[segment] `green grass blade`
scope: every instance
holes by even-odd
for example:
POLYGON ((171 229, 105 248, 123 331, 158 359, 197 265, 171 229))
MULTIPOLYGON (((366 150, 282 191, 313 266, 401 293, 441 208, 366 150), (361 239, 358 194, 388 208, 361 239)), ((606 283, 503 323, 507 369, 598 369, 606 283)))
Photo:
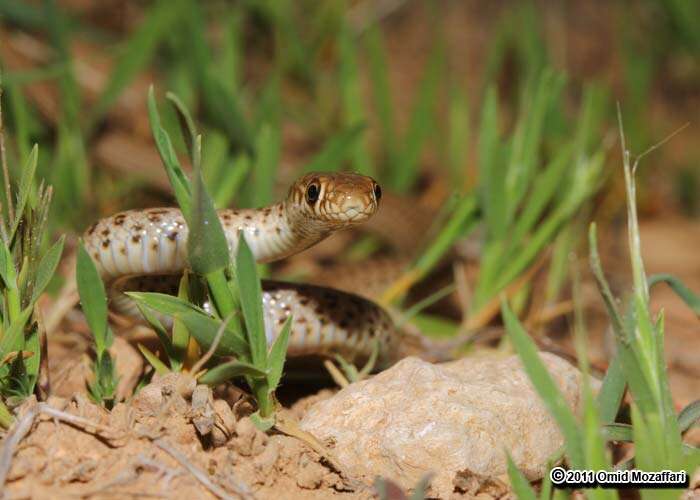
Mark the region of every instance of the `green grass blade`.
POLYGON ((513 491, 519 500, 537 500, 535 493, 529 482, 522 472, 517 467, 513 461, 509 453, 507 453, 507 462, 508 474, 513 491))
POLYGON ((34 303, 44 291, 53 276, 62 256, 65 238, 64 234, 57 242, 52 245, 42 258, 37 266, 30 304, 34 303))
POLYGON ((647 281, 649 289, 650 288, 659 283, 666 283, 693 311, 696 315, 700 315, 700 296, 691 291, 679 278, 669 274, 657 274, 649 277, 647 281))
POLYGON ((522 361, 526 372, 550 413, 556 421, 565 439, 567 452, 574 467, 583 469, 585 464, 578 423, 572 411, 539 356, 535 345, 507 304, 503 299, 502 304, 502 313, 508 335, 522 361))
POLYGON ((102 354, 109 346, 107 316, 107 298, 103 282, 91 258, 81 242, 78 251, 76 273, 77 286, 83 311, 93 334, 98 355, 102 354))
POLYGON ((99 121, 133 79, 147 66, 154 56, 159 43, 170 34, 177 21, 184 17, 186 3, 181 0, 158 0, 150 8, 134 34, 130 37, 113 70, 105 86, 92 109, 90 116, 90 128, 99 121))
MULTIPOLYGON (((14 257, 4 242, 0 242, 0 276, 7 290, 14 292, 18 300, 17 273, 15 267, 14 257)), ((11 315, 18 311, 11 312, 14 306, 19 307, 19 303, 15 304, 10 304, 11 311, 10 314, 11 315)))
MULTIPOLYGON (((358 73, 358 65, 356 44, 349 27, 345 23, 339 32, 340 73, 339 77, 340 91, 344 121, 345 126, 349 128, 355 127, 366 122, 366 106, 361 91, 361 83, 358 73)), ((373 166, 364 137, 360 137, 352 144, 351 161, 352 169, 365 174, 373 174, 373 166)))
POLYGON ((257 275, 256 262, 243 234, 241 233, 236 256, 236 276, 238 287, 241 293, 240 300, 246 327, 247 336, 250 347, 253 364, 258 368, 266 369, 268 365, 267 359, 267 344, 262 306, 262 291, 260 281, 257 275))
POLYGON ((379 24, 375 24, 368 31, 366 37, 366 45, 369 74, 372 86, 373 100, 381 129, 382 144, 386 152, 386 156, 390 164, 396 156, 397 139, 392 98, 387 68, 389 67, 379 24))
POLYGON ((479 135, 478 152, 479 160, 480 196, 489 237, 496 239, 503 239, 507 228, 506 221, 506 211, 507 203, 503 180, 505 176, 504 162, 500 161, 500 148, 498 116, 498 103, 495 88, 489 88, 483 106, 479 135))
POLYGON ((466 95, 459 87, 455 86, 451 89, 450 96, 450 103, 448 113, 447 148, 447 164, 454 188, 458 189, 463 188, 466 184, 468 172, 468 163, 470 159, 470 129, 468 100, 466 95))
POLYGON ((136 305, 147 323, 156 334, 164 350, 170 361, 171 367, 173 367, 173 361, 177 361, 170 336, 168 335, 167 331, 158 318, 152 311, 151 309, 140 302, 136 302, 136 305))
POLYGON ((198 133, 196 126, 185 104, 174 94, 170 92, 166 92, 166 97, 171 103, 176 112, 180 127, 182 133, 193 165, 197 165, 201 159, 201 153, 197 154, 195 146, 197 142, 198 133))
POLYGON ((244 58, 243 36, 244 34, 244 16, 242 8, 233 8, 232 10, 223 21, 224 33, 221 54, 218 66, 221 68, 222 82, 229 93, 233 94, 237 92, 240 86, 242 76, 242 66, 244 58))
POLYGON ((619 423, 611 423, 603 426, 602 429, 603 437, 608 441, 633 442, 633 430, 631 425, 619 423))
POLYGON ((167 294, 152 292, 125 292, 126 295, 133 299, 138 303, 150 308, 160 313, 171 316, 177 314, 192 313, 207 314, 203 310, 185 300, 167 294))
MULTIPOLYGON (((204 314, 192 311, 179 313, 175 315, 179 320, 183 322, 192 336, 203 349, 210 348, 217 336, 218 331, 222 324, 221 320, 213 318, 204 314)), ((247 340, 238 332, 232 326, 230 321, 225 329, 215 352, 219 356, 236 356, 245 361, 249 361, 251 359, 249 346, 247 340)))
POLYGON ((278 336, 274 341, 271 347, 268 358, 268 384, 271 391, 274 391, 279 383, 282 376, 292 324, 294 319, 290 315, 285 322, 278 336))
POLYGON ((227 173, 212 192, 212 196, 216 206, 221 208, 228 207, 239 193, 251 169, 252 164, 250 158, 244 154, 240 154, 231 162, 227 162, 224 169, 227 173))
POLYGON ((413 107, 407 131, 402 141, 402 149, 395 164, 389 184, 398 192, 403 192, 412 187, 418 177, 420 164, 419 163, 420 157, 430 133, 434 128, 435 121, 433 114, 437 98, 438 88, 444 72, 445 56, 444 44, 440 41, 432 51, 424 72, 413 107))
POLYGON ((234 152, 244 151, 250 153, 254 152, 250 128, 246 120, 236 95, 231 93, 228 89, 214 74, 219 70, 213 64, 206 37, 207 28, 201 6, 198 1, 186 0, 187 22, 184 30, 183 49, 189 50, 188 59, 192 65, 194 76, 200 88, 205 112, 208 119, 219 128, 224 131, 230 141, 234 152))
POLYGON ((38 157, 38 146, 34 145, 25 165, 22 170, 19 187, 19 191, 15 210, 15 219, 10 230, 9 238, 13 239, 20 222, 24 216, 24 211, 32 189, 33 189, 38 157))
POLYGON ((18 352, 23 350, 25 345, 24 338, 24 329, 29 319, 33 312, 33 307, 30 306, 21 311, 18 317, 11 323, 9 328, 4 333, 0 341, 0 360, 12 352, 18 352))
POLYGON ((629 342, 628 337, 622 317, 617 307, 616 301, 611 291, 608 283, 603 272, 600 256, 598 251, 597 238, 597 229, 595 223, 591 223, 589 227, 589 233, 588 237, 589 241, 590 267, 596 279, 597 284, 610 318, 613 329, 617 339, 624 343, 629 342))
POLYGON ((149 87, 148 106, 149 119, 153 136, 175 196, 176 199, 186 219, 189 218, 191 211, 191 203, 192 189, 190 183, 181 167, 169 136, 162 126, 158 112, 153 87, 149 87))
POLYGON ((610 362, 598 394, 598 402, 600 410, 600 418, 602 423, 612 423, 615 419, 620 407, 626 385, 625 375, 623 371, 621 356, 617 353, 610 362))
POLYGON ((303 168, 303 172, 326 171, 332 171, 339 170, 345 160, 350 157, 354 148, 366 127, 364 123, 360 123, 350 127, 340 132, 327 141, 319 153, 316 154, 303 168))
MULTIPOLYGON (((193 271, 201 276, 207 276, 213 273, 222 271, 228 267, 230 259, 228 243, 212 200, 206 190, 200 168, 196 168, 194 174, 194 181, 191 212, 188 222, 189 230, 189 235, 187 243, 188 259, 193 271)), ((230 313, 230 311, 218 311, 224 314, 230 313)))
POLYGON ((251 377, 255 379, 266 378, 268 374, 252 365, 238 360, 233 360, 218 365, 210 370, 200 377, 198 381, 203 384, 210 385, 214 385, 222 383, 238 377, 251 377))
POLYGON ((162 375, 166 374, 170 372, 169 368, 152 352, 142 344, 138 343, 137 346, 139 350, 153 368, 158 375, 162 375))
POLYGON ((43 4, 46 22, 53 48, 61 64, 65 65, 66 69, 59 80, 61 107, 62 118, 69 127, 75 126, 78 122, 81 105, 80 92, 76 81, 72 55, 70 48, 71 27, 67 24, 64 16, 59 15, 60 10, 55 0, 45 0, 43 4))

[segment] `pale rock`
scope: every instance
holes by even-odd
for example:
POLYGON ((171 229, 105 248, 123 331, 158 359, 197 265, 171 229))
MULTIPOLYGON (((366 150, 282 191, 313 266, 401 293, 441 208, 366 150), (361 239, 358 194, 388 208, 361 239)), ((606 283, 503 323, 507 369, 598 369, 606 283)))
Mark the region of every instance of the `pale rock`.
MULTIPOLYGON (((429 472, 434 473, 430 493, 440 497, 448 497, 453 493, 455 479, 466 472, 492 478, 503 477, 507 472, 506 449, 529 480, 537 480, 545 474, 547 460, 564 443, 558 427, 532 386, 517 356, 505 358, 467 358, 439 365, 408 357, 371 379, 350 385, 329 399, 318 402, 311 406, 301 422, 301 427, 326 443, 349 475, 371 483, 377 475, 394 480, 408 490, 429 472)), ((572 409, 579 412, 581 384, 581 373, 565 360, 548 353, 541 353, 541 357, 572 409)))

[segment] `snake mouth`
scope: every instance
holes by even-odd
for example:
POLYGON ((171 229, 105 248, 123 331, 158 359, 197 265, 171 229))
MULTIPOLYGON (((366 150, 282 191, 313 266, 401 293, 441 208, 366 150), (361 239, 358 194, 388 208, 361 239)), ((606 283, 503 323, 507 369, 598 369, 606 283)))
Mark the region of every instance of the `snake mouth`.
POLYGON ((354 224, 361 223, 369 219, 373 215, 374 211, 366 208, 354 207, 349 207, 344 210, 340 216, 343 221, 350 224, 354 224))

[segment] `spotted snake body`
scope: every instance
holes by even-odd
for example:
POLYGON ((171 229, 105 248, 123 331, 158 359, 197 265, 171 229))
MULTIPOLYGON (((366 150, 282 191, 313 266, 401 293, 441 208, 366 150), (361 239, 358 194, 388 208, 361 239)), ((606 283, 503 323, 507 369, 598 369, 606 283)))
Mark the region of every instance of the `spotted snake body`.
MULTIPOLYGON (((376 212, 381 194, 380 187, 371 178, 357 174, 337 173, 313 173, 304 176, 294 183, 284 201, 262 209, 220 210, 218 214, 233 256, 242 232, 258 262, 272 262, 297 253, 323 240, 334 232, 364 222, 376 212)), ((340 354, 350 360, 367 359, 377 340, 381 362, 387 362, 395 356, 400 336, 388 314, 377 304, 358 296, 323 287, 263 280, 263 301, 266 332, 269 344, 278 335, 286 318, 293 314, 288 356, 340 354)), ((84 236, 84 242, 109 290, 112 309, 131 315, 138 314, 132 302, 121 292, 127 290, 157 291, 172 289, 175 278, 186 268, 188 228, 180 211, 174 208, 157 208, 122 212, 101 220, 88 229, 84 236)))

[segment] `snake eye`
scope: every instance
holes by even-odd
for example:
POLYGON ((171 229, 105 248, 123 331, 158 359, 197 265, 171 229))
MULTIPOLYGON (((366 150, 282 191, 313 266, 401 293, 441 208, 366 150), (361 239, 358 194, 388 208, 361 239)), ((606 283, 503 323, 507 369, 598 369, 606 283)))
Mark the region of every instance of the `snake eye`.
POLYGON ((307 188, 306 195, 306 199, 309 204, 314 204, 318 200, 320 192, 320 187, 316 182, 312 182, 307 188))
POLYGON ((378 202, 380 200, 382 195, 382 191, 380 185, 375 183, 374 188, 374 192, 375 198, 378 202))

